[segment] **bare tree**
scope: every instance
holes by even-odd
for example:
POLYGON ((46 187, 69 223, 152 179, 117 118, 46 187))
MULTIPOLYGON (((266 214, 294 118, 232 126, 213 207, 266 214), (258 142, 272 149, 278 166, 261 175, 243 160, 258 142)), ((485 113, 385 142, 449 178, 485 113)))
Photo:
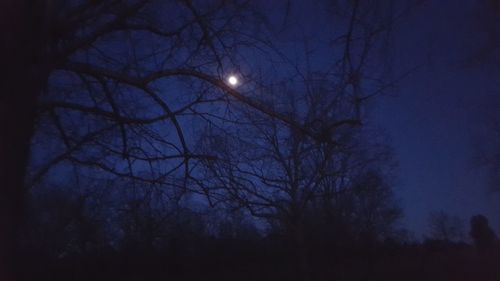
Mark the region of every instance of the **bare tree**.
MULTIPOLYGON (((298 120, 316 137, 311 139, 311 134, 292 126, 285 126, 275 118, 271 119, 244 109, 234 113, 238 126, 216 123, 210 123, 200 141, 203 153, 211 152, 216 158, 203 161, 206 167, 205 176, 198 183, 212 204, 222 202, 233 208, 245 208, 254 216, 267 219, 282 226, 295 245, 300 279, 308 279, 309 273, 307 246, 304 232, 306 215, 313 205, 323 204, 323 211, 337 207, 339 195, 355 186, 355 182, 368 189, 376 187, 359 181, 356 177, 365 174, 373 167, 383 170, 387 159, 385 154, 367 144, 361 129, 364 119, 362 107, 369 99, 383 93, 391 83, 365 74, 370 68, 375 76, 373 52, 380 44, 379 40, 390 25, 390 21, 384 21, 379 9, 371 9, 377 6, 373 2, 354 1, 336 6, 341 25, 345 28, 334 41, 336 49, 332 52, 331 64, 323 64, 323 69, 312 66, 313 59, 308 54, 303 61, 295 62, 285 59, 295 71, 281 83, 266 84, 266 79, 262 79, 263 88, 261 98, 280 112, 286 112, 289 119, 298 120)), ((381 221, 372 207, 375 203, 388 202, 373 196, 370 203, 365 194, 359 197, 358 216, 365 210, 373 228, 381 221)), ((394 208, 394 218, 399 217, 399 210, 394 208)))
POLYGON ((49 257, 60 258, 73 253, 85 254, 90 251, 102 248, 109 242, 108 230, 109 222, 109 211, 112 206, 108 204, 110 189, 98 188, 80 178, 74 178, 66 182, 57 184, 44 184, 29 196, 28 222, 22 234, 23 246, 28 251, 38 252, 49 257), (79 184, 85 184, 84 188, 79 184))
MULTIPOLYGON (((10 68, 7 75, 2 76, 0 118, 2 123, 0 149, 1 172, 0 249, 0 265, 6 265, 11 258, 22 213, 26 187, 34 186, 52 167, 65 161, 136 181, 185 187, 194 161, 205 156, 193 154, 188 140, 185 125, 189 120, 180 120, 180 116, 200 116, 199 111, 205 112, 204 107, 220 102, 224 104, 235 100, 299 128, 298 123, 237 91, 225 83, 224 75, 237 68, 239 47, 254 45, 254 14, 247 3, 218 1, 210 2, 133 0, 127 1, 40 1, 2 1, 2 32, 5 40, 0 49, 3 63, 10 68), (50 140, 55 150, 41 149, 33 154, 34 166, 25 185, 25 173, 35 126, 38 133, 47 133, 57 138, 37 138, 34 145, 50 140)), ((8 265, 0 269, 3 274, 8 265)))
MULTIPOLYGON (((378 6, 370 1, 347 1, 337 9, 347 15, 341 23, 346 28, 333 42, 337 47, 331 69, 319 75, 321 80, 329 80, 326 93, 336 93, 323 101, 308 93, 306 104, 312 105, 304 116, 302 105, 293 100, 284 108, 267 105, 262 93, 271 89, 262 85, 251 65, 243 56, 245 51, 270 50, 277 52, 268 42, 255 35, 263 33, 256 14, 249 2, 211 2, 136 0, 123 1, 3 1, 2 6, 2 25, 6 40, 0 52, 11 71, 2 79, 0 114, 2 135, 0 144, 1 178, 0 240, 1 266, 11 260, 16 234, 21 218, 26 189, 34 186, 60 164, 70 164, 82 167, 82 171, 129 179, 134 184, 144 184, 189 190, 192 182, 200 183, 194 175, 200 160, 214 159, 212 153, 195 153, 193 137, 200 127, 198 120, 220 125, 229 120, 233 124, 241 115, 232 111, 242 105, 247 116, 256 111, 260 122, 271 119, 275 125, 259 128, 280 135, 288 130, 291 139, 290 147, 300 152, 306 146, 319 157, 306 161, 317 161, 315 170, 306 171, 312 182, 319 181, 331 153, 338 148, 343 128, 360 125, 361 119, 360 104, 392 85, 364 72, 376 39, 386 31, 391 21, 379 16, 384 9, 371 9, 378 6), (246 83, 237 88, 227 84, 224 77, 231 72, 237 72, 246 83), (33 147, 30 171, 26 174, 31 143, 33 147), (288 112, 288 105, 297 105, 297 112, 288 112), (369 87, 369 93, 362 92, 369 87)), ((316 186, 308 182, 306 189, 316 190, 316 186)), ((310 198, 309 191, 299 197, 310 198)), ((296 178, 296 185, 305 179, 296 178)))
POLYGON ((383 93, 388 84, 363 73, 373 67, 372 51, 378 47, 376 39, 387 30, 388 22, 378 21, 368 22, 372 17, 381 16, 375 11, 372 15, 368 8, 373 8, 372 3, 362 3, 355 1, 340 7, 349 11, 343 15, 345 31, 334 41, 336 49, 332 51, 331 64, 311 65, 312 58, 307 54, 304 60, 297 62, 285 58, 285 62, 292 66, 293 72, 279 83, 266 83, 266 76, 260 83, 260 99, 265 101, 279 112, 286 112, 288 119, 299 121, 309 131, 304 131, 294 126, 286 126, 276 118, 271 119, 244 109, 234 112, 233 119, 225 122, 210 123, 200 141, 201 153, 213 153, 214 159, 204 160, 206 177, 199 180, 200 190, 204 192, 213 204, 223 202, 233 208, 245 208, 254 216, 268 219, 281 224, 295 244, 301 278, 308 279, 307 251, 304 235, 304 223, 306 210, 316 201, 336 198, 339 194, 353 186, 354 176, 362 173, 379 161, 383 162, 380 151, 373 153, 363 143, 361 126, 364 122, 362 107, 369 99, 383 93), (238 126, 234 126, 236 119, 238 126))
POLYGON ((450 215, 442 211, 431 213, 429 217, 429 227, 431 238, 439 240, 443 240, 449 242, 459 242, 464 240, 465 238, 464 222, 459 217, 450 215))
MULTIPOLYGON (((342 209, 352 222, 357 221, 368 232, 374 233, 384 229, 383 224, 390 225, 400 214, 399 209, 386 206, 393 199, 383 183, 377 181, 380 177, 370 173, 370 169, 384 170, 387 163, 386 155, 379 150, 371 151, 370 144, 365 143, 359 128, 348 125, 336 127, 334 133, 324 136, 331 139, 324 143, 308 137, 292 128, 280 126, 278 122, 260 120, 253 115, 246 114, 246 119, 239 119, 250 124, 243 130, 239 128, 232 132, 211 127, 202 138, 203 151, 212 153, 217 159, 205 160, 206 177, 199 180, 200 190, 205 191, 208 198, 213 204, 222 203, 231 208, 244 208, 254 216, 269 220, 283 228, 295 244, 300 265, 303 275, 307 270, 307 250, 305 234, 305 224, 311 209, 321 210, 316 216, 342 209)), ((291 102, 290 113, 295 108, 296 115, 299 107, 291 102)), ((318 110, 306 107, 308 114, 315 114, 318 110)))
POLYGON ((396 233, 395 224, 402 215, 402 211, 395 198, 391 184, 392 177, 383 168, 391 170, 390 165, 390 159, 378 159, 378 163, 374 165, 378 169, 367 169, 362 171, 354 176, 353 184, 349 190, 339 195, 336 203, 341 206, 339 209, 344 212, 348 223, 352 224, 356 235, 362 240, 368 240, 367 242, 386 238, 390 238, 396 233))

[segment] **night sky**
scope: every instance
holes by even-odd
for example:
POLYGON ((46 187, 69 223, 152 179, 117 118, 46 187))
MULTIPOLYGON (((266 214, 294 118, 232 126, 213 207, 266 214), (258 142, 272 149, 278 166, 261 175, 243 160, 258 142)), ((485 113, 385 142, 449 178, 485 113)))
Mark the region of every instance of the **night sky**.
POLYGON ((0 7, 8 24, 3 52, 9 73, 0 85, 1 157, 0 212, 0 280, 220 280, 423 280, 439 280, 448 275, 451 280, 500 280, 500 202, 500 0, 374 0, 190 1, 20 1, 10 0, 0 7))
POLYGON ((498 194, 491 193, 485 170, 478 165, 478 150, 491 141, 493 135, 488 132, 487 112, 493 110, 488 104, 493 95, 497 95, 500 88, 499 72, 495 70, 488 59, 477 64, 471 63, 469 58, 489 43, 483 31, 484 27, 476 14, 482 7, 476 4, 483 1, 435 1, 430 1, 419 8, 396 29, 394 37, 395 45, 394 72, 400 72, 418 65, 423 65, 407 78, 399 83, 394 97, 383 99, 376 113, 377 119, 390 135, 400 163, 400 173, 398 190, 405 212, 405 224, 419 237, 426 232, 429 211, 442 211, 462 217, 468 228, 468 220, 473 214, 481 213, 487 216, 495 229, 500 231, 500 200, 498 194))
MULTIPOLYGON (((495 230, 500 234, 500 194, 491 192, 486 169, 479 164, 478 155, 483 146, 496 140, 490 131, 487 114, 496 110, 489 101, 500 92, 500 71, 491 60, 486 59, 478 63, 471 63, 469 58, 490 44, 484 32, 484 5, 487 1, 461 1, 459 6, 456 1, 427 1, 412 8, 393 28, 386 53, 382 54, 384 66, 394 79, 412 70, 383 96, 378 98, 366 117, 371 126, 379 127, 388 138, 399 164, 395 181, 395 190, 404 211, 403 225, 420 240, 428 231, 429 212, 441 211, 461 217, 467 232, 470 216, 477 214, 485 214, 495 230)), ((287 2, 260 2, 262 9, 266 11, 276 32, 275 43, 282 53, 293 59, 304 59, 304 49, 308 47, 304 40, 310 42, 311 66, 320 68, 332 57, 336 57, 328 43, 337 27, 332 21, 329 7, 323 2, 290 1, 287 7, 287 2)), ((257 66, 262 63, 251 57, 257 66)))
MULTIPOLYGON (((398 175, 395 188, 405 213, 402 224, 419 239, 428 232, 428 220, 430 212, 442 211, 461 218, 467 232, 470 216, 480 213, 486 215, 496 231, 500 231, 500 195, 491 192, 486 171, 480 164, 478 158, 485 145, 492 142, 493 136, 489 127, 488 113, 497 110, 490 101, 500 90, 500 72, 488 55, 499 55, 492 52, 474 61, 491 43, 484 27, 491 27, 491 22, 497 22, 494 11, 488 11, 488 1, 435 1, 424 1, 414 7, 394 26, 386 59, 392 77, 396 78, 409 72, 411 73, 396 84, 385 96, 378 100, 374 110, 369 113, 376 123, 387 135, 390 140, 399 163, 398 175)), ((291 40, 303 38, 319 41, 336 29, 329 20, 327 8, 322 4, 309 4, 292 2, 287 19, 279 19, 292 27, 287 35, 291 40)), ((312 51, 319 57, 332 49, 318 49, 312 51)), ((299 47, 282 47, 284 52, 295 53, 299 47)), ((276 5, 274 12, 282 15, 283 6, 276 5)), ((316 63, 321 64, 321 58, 316 63)))

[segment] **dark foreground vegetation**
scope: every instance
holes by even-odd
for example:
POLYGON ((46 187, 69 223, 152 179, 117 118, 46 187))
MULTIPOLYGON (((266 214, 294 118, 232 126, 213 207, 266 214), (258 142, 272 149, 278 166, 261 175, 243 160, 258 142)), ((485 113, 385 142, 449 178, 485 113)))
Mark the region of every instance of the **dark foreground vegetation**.
POLYGON ((431 222, 434 236, 418 243, 402 230, 394 230, 390 233, 370 232, 338 210, 336 216, 328 217, 315 212, 311 208, 304 226, 303 252, 297 251, 297 242, 284 225, 274 225, 261 221, 253 220, 241 210, 231 211, 208 209, 204 207, 186 208, 177 202, 167 207, 154 206, 153 202, 146 199, 139 201, 130 200, 119 204, 101 205, 107 198, 102 194, 75 195, 59 189, 51 188, 35 195, 31 201, 30 222, 22 239, 24 260, 18 266, 22 280, 223 280, 498 280, 500 252, 498 242, 485 217, 480 215, 472 217, 470 227, 470 244, 455 240, 454 229, 442 221, 431 222), (449 239, 441 239, 439 229, 443 235, 448 230, 449 239), (436 227, 436 222, 441 222, 440 228, 436 227))
MULTIPOLYGON (((158 249, 154 251, 101 249, 84 254, 72 254, 59 258, 48 256, 41 253, 30 252, 23 269, 24 280, 235 280, 298 280, 292 255, 282 246, 283 241, 269 238, 263 238, 257 241, 230 239, 219 239, 213 238, 199 238, 189 251, 181 254, 168 248, 158 249)), ((394 244, 389 242, 373 245, 370 250, 357 248, 340 250, 329 248, 311 250, 310 280, 498 280, 500 270, 498 266, 499 250, 486 254, 479 253, 470 245, 447 245, 438 249, 418 244, 394 244), (325 249, 332 252, 328 254, 324 253, 325 249)))

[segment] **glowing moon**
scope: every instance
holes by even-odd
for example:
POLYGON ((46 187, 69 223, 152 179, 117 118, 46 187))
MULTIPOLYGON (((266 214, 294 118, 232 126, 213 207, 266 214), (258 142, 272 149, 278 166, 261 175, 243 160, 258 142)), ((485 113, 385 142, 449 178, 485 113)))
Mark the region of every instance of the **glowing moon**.
POLYGON ((232 75, 230 76, 229 76, 227 80, 230 85, 235 86, 238 84, 238 80, 236 76, 232 75))

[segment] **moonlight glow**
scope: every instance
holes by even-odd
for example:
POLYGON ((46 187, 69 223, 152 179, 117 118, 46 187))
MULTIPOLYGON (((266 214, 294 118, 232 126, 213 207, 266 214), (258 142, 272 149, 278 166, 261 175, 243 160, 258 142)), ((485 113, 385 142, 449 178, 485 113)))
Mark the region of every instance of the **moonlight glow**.
POLYGON ((229 76, 227 80, 230 85, 235 86, 238 84, 238 80, 236 76, 232 75, 230 76, 229 76))

